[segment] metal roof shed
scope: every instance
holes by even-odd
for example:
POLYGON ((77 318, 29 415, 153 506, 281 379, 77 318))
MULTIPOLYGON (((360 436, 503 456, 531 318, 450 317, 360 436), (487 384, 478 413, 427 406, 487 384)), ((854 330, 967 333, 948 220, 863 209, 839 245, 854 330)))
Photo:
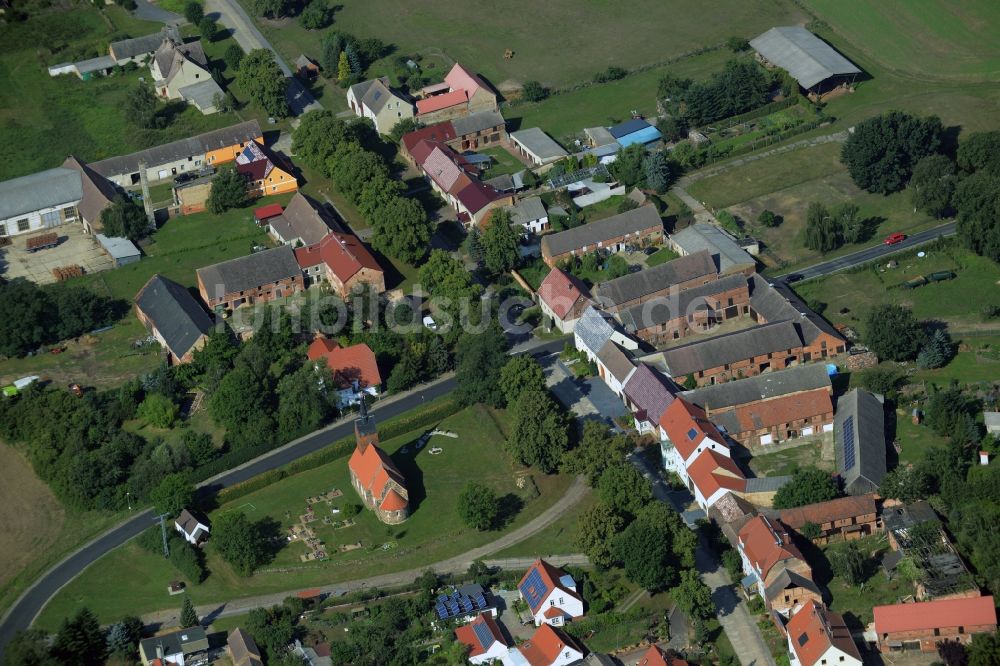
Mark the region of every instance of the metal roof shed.
POLYGON ((783 26, 773 28, 752 40, 750 44, 760 56, 768 62, 787 71, 804 88, 808 90, 835 76, 852 76, 862 73, 860 69, 825 42, 801 26, 783 26))
POLYGON ((117 237, 108 237, 102 234, 96 234, 96 238, 104 250, 113 260, 117 267, 132 263, 137 262, 141 259, 141 252, 131 241, 125 238, 117 237))

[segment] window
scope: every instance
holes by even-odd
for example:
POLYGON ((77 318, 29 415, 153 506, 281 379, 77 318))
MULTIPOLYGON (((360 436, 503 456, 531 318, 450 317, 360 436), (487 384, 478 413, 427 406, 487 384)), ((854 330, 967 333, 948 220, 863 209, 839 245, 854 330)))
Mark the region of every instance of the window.
POLYGON ((23 232, 28 231, 29 227, 29 221, 26 217, 17 221, 17 227, 19 232, 23 232))
POLYGON ((550 607, 554 607, 555 605, 555 600, 551 599, 550 600, 550 607))
POLYGON ((963 626, 959 626, 958 629, 958 633, 960 634, 964 634, 964 628, 963 626))
POLYGON ((7 233, 6 224, 2 223, 0 223, 0 237, 9 235, 7 233))
POLYGON ((559 604, 562 605, 565 603, 563 597, 560 597, 559 600, 559 604))

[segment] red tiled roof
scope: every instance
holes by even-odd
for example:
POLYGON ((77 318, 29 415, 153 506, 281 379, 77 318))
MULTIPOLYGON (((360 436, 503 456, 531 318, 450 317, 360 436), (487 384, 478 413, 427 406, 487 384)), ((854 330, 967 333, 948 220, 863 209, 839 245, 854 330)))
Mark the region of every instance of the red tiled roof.
POLYGON ((787 538, 787 532, 778 520, 773 524, 766 517, 758 515, 743 526, 739 533, 739 537, 743 545, 743 550, 750 562, 759 568, 761 579, 766 579, 769 572, 778 562, 790 559, 796 559, 804 561, 802 554, 787 538))
POLYGON ((551 666, 567 646, 582 653, 573 640, 561 631, 543 623, 528 641, 520 644, 518 648, 525 659, 531 666, 551 666))
POLYGON ((842 617, 818 604, 813 600, 809 600, 792 617, 786 625, 786 631, 799 662, 803 666, 812 666, 818 662, 832 646, 860 661, 860 654, 842 617))
POLYGON ((470 212, 475 213, 481 210, 501 196, 491 187, 475 179, 469 178, 470 182, 463 187, 455 196, 470 212))
POLYGON ((403 498, 394 490, 390 489, 380 505, 380 510, 391 511, 397 511, 407 507, 408 502, 403 498))
POLYGON ((451 121, 444 121, 444 122, 433 124, 408 133, 401 137, 401 141, 408 152, 416 158, 414 151, 419 143, 424 140, 446 142, 456 138, 456 134, 451 121))
POLYGON ((807 523, 811 522, 817 525, 869 514, 877 514, 877 507, 874 494, 856 496, 850 496, 780 511, 780 520, 793 529, 799 529, 807 523))
POLYGON ((833 408, 829 393, 825 388, 782 396, 736 408, 735 413, 741 428, 741 432, 757 430, 790 423, 794 421, 824 414, 832 414, 833 408))
POLYGON ((273 203, 258 208, 254 210, 254 218, 257 220, 265 220, 282 214, 283 210, 281 204, 273 203))
POLYGON ((483 89, 487 87, 481 78, 477 75, 469 71, 458 63, 456 63, 445 77, 444 82, 447 83, 452 90, 461 90, 465 91, 470 99, 479 89, 483 89))
POLYGON ((456 639, 461 643, 471 647, 468 657, 474 657, 483 654, 488 650, 490 646, 483 646, 480 642, 475 631, 475 627, 481 625, 486 626, 495 643, 499 642, 505 646, 509 646, 497 624, 489 613, 482 613, 471 623, 458 627, 455 631, 456 639))
POLYGON ((879 634, 913 631, 930 631, 935 628, 961 626, 968 627, 987 625, 996 625, 997 619, 994 599, 991 595, 980 597, 877 606, 873 608, 875 631, 879 634))
POLYGON ((356 448, 349 461, 349 467, 364 488, 370 491, 374 497, 381 497, 386 486, 391 479, 395 481, 401 486, 405 486, 405 480, 392 461, 390 457, 377 446, 369 444, 362 453, 361 448, 356 448))
POLYGON ((342 283, 346 283, 349 279, 363 268, 379 271, 383 270, 372 254, 358 238, 352 234, 331 232, 318 243, 305 247, 295 249, 295 257, 301 268, 314 266, 320 263, 325 263, 342 283))
POLYGON ((731 459, 712 450, 705 450, 694 460, 687 470, 688 474, 703 496, 707 500, 721 488, 741 492, 745 490, 746 482, 744 475, 737 465, 731 459))
MULTIPOLYGON (((565 571, 548 563, 548 562, 542 559, 538 559, 533 564, 525 573, 518 585, 519 590, 526 581, 533 571, 537 570, 542 581, 549 591, 558 589, 575 598, 580 599, 578 594, 561 583, 561 579, 567 575, 565 571)), ((532 613, 537 613, 540 606, 545 600, 545 598, 539 598, 537 606, 531 608, 532 613)))
POLYGON ((454 90, 447 93, 436 95, 416 101, 417 115, 425 114, 461 104, 467 103, 468 99, 466 92, 463 90, 454 90))
POLYGON ((323 338, 317 338, 310 345, 307 351, 307 356, 312 362, 325 357, 328 366, 333 373, 335 379, 341 388, 348 388, 356 379, 362 388, 381 385, 382 382, 375 355, 369 347, 363 343, 342 347, 334 340, 323 338))
POLYGON ((635 666, 689 666, 688 662, 682 659, 671 656, 667 656, 657 645, 651 645, 647 651, 641 657, 635 666))
POLYGON ((443 190, 450 193, 456 193, 455 187, 457 182, 465 174, 452 157, 453 151, 443 144, 435 145, 420 165, 425 174, 429 177, 443 190))
POLYGON ((578 278, 557 268, 553 268, 540 285, 538 289, 538 295, 560 319, 565 319, 573 307, 579 299, 590 297, 587 288, 578 278))
POLYGON ((699 443, 707 437, 724 446, 726 441, 713 423, 709 421, 703 409, 679 397, 675 397, 660 417, 659 424, 666 432, 668 438, 685 460, 695 451, 699 443), (694 438, 690 437, 693 430, 694 438))

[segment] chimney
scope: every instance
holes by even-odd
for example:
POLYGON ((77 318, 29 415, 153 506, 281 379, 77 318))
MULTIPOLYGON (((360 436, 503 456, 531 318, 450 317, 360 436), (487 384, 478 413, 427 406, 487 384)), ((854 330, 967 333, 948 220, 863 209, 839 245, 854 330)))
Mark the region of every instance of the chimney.
POLYGON ((989 452, 983 451, 979 451, 979 459, 980 465, 988 465, 990 456, 989 452))

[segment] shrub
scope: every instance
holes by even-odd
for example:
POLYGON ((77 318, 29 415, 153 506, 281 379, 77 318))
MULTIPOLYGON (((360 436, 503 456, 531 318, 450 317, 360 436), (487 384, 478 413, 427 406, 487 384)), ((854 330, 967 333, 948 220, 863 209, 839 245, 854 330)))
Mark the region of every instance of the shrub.
POLYGON ((544 87, 541 83, 535 80, 529 80, 523 84, 522 91, 522 98, 527 101, 532 102, 540 101, 548 97, 549 93, 548 89, 544 87))
POLYGON ((629 73, 624 68, 617 66, 610 66, 605 70, 594 76, 594 81, 598 83, 603 83, 622 79, 629 73))

